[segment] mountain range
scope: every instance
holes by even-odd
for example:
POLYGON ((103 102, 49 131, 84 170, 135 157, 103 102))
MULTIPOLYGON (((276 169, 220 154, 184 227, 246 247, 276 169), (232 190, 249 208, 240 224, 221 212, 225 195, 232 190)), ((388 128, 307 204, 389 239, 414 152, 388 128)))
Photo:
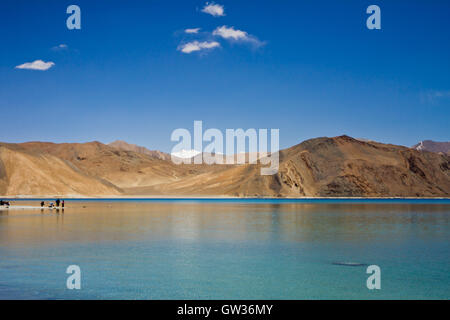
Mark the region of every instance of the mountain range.
POLYGON ((427 151, 446 154, 450 156, 450 142, 437 142, 430 140, 425 140, 420 142, 412 147, 413 148, 420 151, 427 151))
POLYGON ((48 142, 0 143, 0 196, 90 196, 94 197, 113 196, 203 196, 220 197, 224 196, 241 197, 448 197, 450 193, 450 156, 445 153, 429 152, 425 150, 352 138, 347 136, 324 137, 307 140, 297 145, 280 151, 279 173, 269 176, 260 175, 261 164, 228 165, 186 164, 174 164, 167 153, 151 150, 121 141, 116 141, 108 145, 98 142, 57 144, 48 142))

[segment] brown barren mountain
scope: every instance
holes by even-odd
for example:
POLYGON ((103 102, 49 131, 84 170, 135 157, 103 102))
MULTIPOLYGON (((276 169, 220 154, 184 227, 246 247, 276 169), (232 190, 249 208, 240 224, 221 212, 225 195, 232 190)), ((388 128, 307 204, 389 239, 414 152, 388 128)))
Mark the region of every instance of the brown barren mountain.
POLYGON ((9 144, 0 144, 0 194, 12 196, 26 196, 37 195, 41 196, 50 195, 65 195, 69 196, 88 195, 96 196, 107 195, 120 195, 123 191, 106 181, 96 177, 90 176, 75 166, 69 161, 46 152, 41 151, 37 152, 28 150, 19 145, 9 144))
POLYGON ((170 160, 171 156, 168 154, 160 151, 154 150, 150 150, 142 146, 139 146, 135 144, 130 144, 124 141, 120 140, 117 140, 113 142, 108 144, 110 146, 120 150, 127 151, 132 151, 138 153, 145 154, 158 159, 165 160, 170 160))
POLYGON ((396 196, 400 197, 445 196, 450 196, 450 160, 448 156, 426 152, 422 153, 405 147, 374 142, 365 142, 346 136, 331 138, 321 138, 309 140, 286 150, 282 151, 282 164, 280 168, 281 181, 290 185, 306 195, 323 196, 396 196))
POLYGON ((133 149, 103 144, 99 142, 60 144, 37 142, 17 144, 0 143, 0 194, 11 196, 41 196, 45 195, 88 196, 226 196, 251 197, 448 197, 450 193, 450 159, 448 155, 416 150, 400 146, 357 140, 347 136, 330 138, 318 138, 309 140, 280 152, 280 162, 278 174, 262 177, 260 164, 232 165, 203 165, 185 164, 177 165, 168 160, 133 149))

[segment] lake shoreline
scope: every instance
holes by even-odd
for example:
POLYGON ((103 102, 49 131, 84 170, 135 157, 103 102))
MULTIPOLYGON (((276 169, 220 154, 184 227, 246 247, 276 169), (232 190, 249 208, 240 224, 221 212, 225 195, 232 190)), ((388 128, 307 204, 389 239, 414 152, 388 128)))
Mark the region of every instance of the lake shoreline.
POLYGON ((450 197, 394 197, 396 196, 388 197, 245 197, 223 196, 197 196, 193 195, 179 196, 174 196, 170 195, 164 196, 155 195, 141 196, 77 196, 55 195, 24 196, 0 196, 0 199, 8 200, 12 201, 29 200, 63 199, 70 200, 128 200, 450 200, 450 197))
POLYGON ((119 200, 134 199, 203 199, 211 200, 218 199, 247 199, 251 200, 256 199, 264 199, 275 200, 282 199, 303 200, 326 199, 337 199, 335 200, 344 199, 415 199, 446 200, 450 199, 450 197, 399 197, 395 196, 379 197, 352 197, 348 196, 336 197, 266 197, 262 196, 254 197, 250 197, 220 196, 179 195, 135 195, 137 196, 130 195, 116 196, 118 195, 102 196, 93 196, 71 195, 18 195, 14 196, 8 195, 0 195, 0 199, 21 200, 48 199, 97 199, 101 200, 106 199, 115 199, 119 200))

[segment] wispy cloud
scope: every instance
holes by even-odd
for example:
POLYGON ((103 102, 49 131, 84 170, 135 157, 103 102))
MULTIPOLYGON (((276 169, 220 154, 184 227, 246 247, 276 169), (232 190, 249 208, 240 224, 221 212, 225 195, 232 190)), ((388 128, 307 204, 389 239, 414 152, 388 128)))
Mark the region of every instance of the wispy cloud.
POLYGON ((214 41, 207 41, 201 42, 197 41, 193 41, 183 44, 181 44, 178 48, 178 50, 184 53, 189 54, 193 52, 198 51, 216 48, 221 46, 218 42, 214 41))
POLYGON ((258 46, 265 44, 254 36, 250 35, 246 32, 241 30, 235 29, 233 28, 235 27, 230 27, 223 25, 225 26, 218 27, 213 31, 213 35, 222 37, 223 38, 228 40, 244 42, 248 42, 258 46))
POLYGON ((199 32, 200 28, 187 28, 189 29, 185 29, 185 33, 192 34, 197 34, 199 32))
POLYGON ((435 98, 439 98, 450 97, 450 90, 446 90, 448 91, 434 91, 430 93, 431 96, 435 98))
POLYGON ((450 90, 431 90, 420 94, 422 95, 421 96, 422 102, 430 103, 434 103, 441 99, 446 99, 450 98, 450 90))
POLYGON ((52 47, 52 50, 58 51, 62 50, 66 50, 68 49, 68 45, 66 44, 59 44, 59 45, 52 47))
POLYGON ((17 69, 23 69, 34 70, 45 71, 49 69, 55 65, 55 63, 50 61, 49 62, 45 62, 42 60, 35 60, 35 61, 22 64, 15 67, 17 69))
POLYGON ((224 6, 219 4, 215 4, 214 2, 210 3, 206 3, 204 7, 201 11, 205 13, 209 14, 215 17, 225 16, 224 10, 224 6))

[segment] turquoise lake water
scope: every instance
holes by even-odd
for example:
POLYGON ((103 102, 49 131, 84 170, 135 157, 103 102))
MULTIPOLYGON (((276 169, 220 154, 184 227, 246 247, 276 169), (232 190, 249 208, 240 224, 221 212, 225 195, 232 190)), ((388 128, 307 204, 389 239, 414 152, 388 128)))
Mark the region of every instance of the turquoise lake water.
MULTIPOLYGON (((0 299, 450 299, 450 200, 188 200, 106 200, 66 200, 65 212, 46 209, 0 210, 0 299), (77 264, 81 269, 81 290, 66 289, 66 267, 77 264), (369 290, 366 286, 368 264, 381 267, 381 290, 369 290), (344 264, 349 262, 359 263, 358 267, 344 264)), ((39 200, 29 201, 14 201, 15 205, 38 205, 39 200)))

